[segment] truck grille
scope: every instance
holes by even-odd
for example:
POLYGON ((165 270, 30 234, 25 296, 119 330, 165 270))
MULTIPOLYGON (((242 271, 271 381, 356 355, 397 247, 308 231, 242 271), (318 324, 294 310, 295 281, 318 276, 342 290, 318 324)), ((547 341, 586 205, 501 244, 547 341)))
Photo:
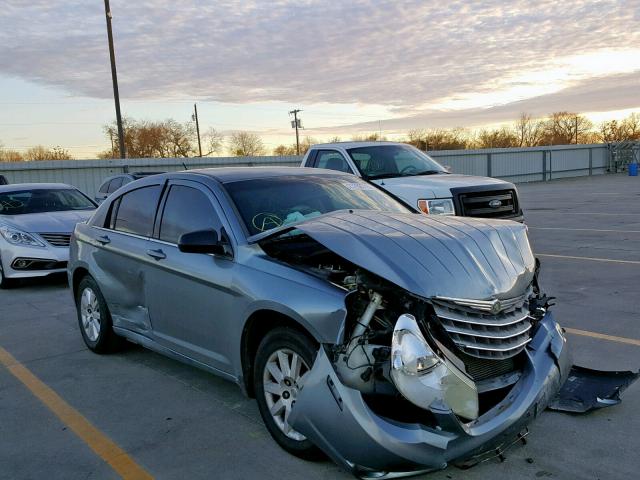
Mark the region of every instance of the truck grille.
POLYGON ((463 352, 470 356, 478 358, 499 360, 513 357, 523 350, 531 338, 529 332, 532 326, 528 303, 528 296, 524 295, 513 299, 497 301, 484 301, 444 298, 433 298, 433 304, 435 312, 442 326, 456 346, 463 352))
POLYGON ((460 215, 472 217, 495 218, 512 217, 518 213, 517 196, 513 190, 499 190, 497 191, 473 192, 461 194, 459 198, 462 211, 460 215))
POLYGON ((57 247, 69 247, 70 243, 71 234, 61 233, 40 233, 39 235, 46 241, 51 245, 57 247))

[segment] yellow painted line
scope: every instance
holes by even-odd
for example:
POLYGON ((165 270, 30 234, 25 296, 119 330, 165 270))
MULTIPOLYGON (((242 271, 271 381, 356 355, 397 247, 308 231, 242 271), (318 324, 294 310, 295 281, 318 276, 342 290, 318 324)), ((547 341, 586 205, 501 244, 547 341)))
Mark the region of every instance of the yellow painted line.
POLYGON ((605 340, 638 346, 640 346, 640 340, 630 338, 614 336, 599 333, 577 329, 569 328, 565 328, 566 332, 573 334, 578 335, 605 340))
POLYGON ((627 230, 605 229, 589 229, 575 228, 553 227, 534 227, 528 226, 528 229, 539 230, 552 230, 571 231, 594 232, 620 233, 640 233, 640 230, 627 230))
POLYGON ((627 264, 640 265, 640 261, 630 260, 622 260, 610 259, 587 257, 575 256, 571 256, 551 254, 545 254, 537 253, 536 256, 544 257, 557 258, 580 260, 592 261, 599 262, 606 262, 610 263, 627 264))
POLYGON ((30 370, 20 363, 6 350, 0 347, 0 364, 4 365, 10 373, 26 386, 30 391, 34 395, 77 435, 99 456, 125 480, 149 480, 154 478, 140 466, 122 449, 93 425, 80 413, 71 406, 54 391, 33 374, 30 370))

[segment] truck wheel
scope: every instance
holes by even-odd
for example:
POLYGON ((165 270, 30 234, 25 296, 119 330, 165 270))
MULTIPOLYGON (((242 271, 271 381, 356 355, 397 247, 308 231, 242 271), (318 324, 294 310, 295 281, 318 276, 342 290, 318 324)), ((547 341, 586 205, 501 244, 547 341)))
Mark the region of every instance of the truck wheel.
POLYGON ((322 458, 322 453, 303 435, 292 428, 287 421, 292 407, 295 403, 299 388, 304 381, 305 374, 309 371, 318 349, 308 337, 290 328, 279 327, 269 332, 259 345, 254 363, 254 388, 259 409, 264 422, 274 440, 286 451, 301 458, 311 460, 322 458))
POLYGON ((123 339, 114 333, 110 314, 105 300, 97 284, 93 278, 89 276, 85 276, 80 282, 77 290, 76 299, 77 314, 80 330, 84 341, 88 348, 96 353, 109 353, 119 350, 123 343, 123 339))

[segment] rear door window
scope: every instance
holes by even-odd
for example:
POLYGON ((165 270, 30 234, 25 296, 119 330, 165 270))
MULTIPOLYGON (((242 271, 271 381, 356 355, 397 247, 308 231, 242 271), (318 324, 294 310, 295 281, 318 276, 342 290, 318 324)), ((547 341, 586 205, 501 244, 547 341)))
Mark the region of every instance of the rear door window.
POLYGON ((105 181, 100 187, 98 191, 100 193, 107 193, 110 183, 110 181, 105 181))
POLYGON ((346 160, 339 152, 331 150, 320 150, 317 154, 314 168, 321 168, 339 171, 347 173, 353 173, 346 160))
POLYGON ((199 189, 181 185, 172 185, 168 193, 161 220, 159 234, 159 239, 168 242, 177 244, 182 234, 196 231, 213 229, 219 232, 221 225, 213 206, 206 194, 199 189))
POLYGON ((112 179, 108 187, 107 193, 112 193, 122 186, 123 181, 123 177, 119 177, 112 179))
POLYGON ((111 212, 115 214, 115 220, 112 224, 114 229, 118 231, 135 234, 147 237, 152 236, 155 215, 161 191, 161 185, 153 185, 134 190, 125 194, 118 199, 117 210, 111 212))

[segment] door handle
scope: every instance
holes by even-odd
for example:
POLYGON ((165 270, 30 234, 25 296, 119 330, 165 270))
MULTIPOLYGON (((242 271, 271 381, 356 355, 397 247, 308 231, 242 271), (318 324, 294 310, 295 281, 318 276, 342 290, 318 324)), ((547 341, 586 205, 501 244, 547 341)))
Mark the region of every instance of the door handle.
POLYGON ((156 249, 156 250, 151 249, 146 252, 150 257, 151 257, 157 260, 165 259, 166 258, 166 254, 160 249, 156 249))
POLYGON ((110 239, 107 235, 103 235, 98 237, 97 236, 97 241, 103 245, 110 243, 110 239))

